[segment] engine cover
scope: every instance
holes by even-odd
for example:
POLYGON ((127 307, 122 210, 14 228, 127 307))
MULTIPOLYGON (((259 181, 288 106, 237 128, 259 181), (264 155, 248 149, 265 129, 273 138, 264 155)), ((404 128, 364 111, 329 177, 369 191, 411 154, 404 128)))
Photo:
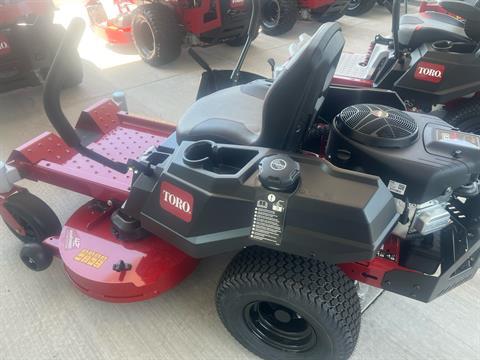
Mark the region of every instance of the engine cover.
POLYGON ((404 112, 384 106, 365 104, 352 106, 344 110, 335 118, 329 138, 326 152, 330 161, 340 167, 379 176, 395 195, 408 198, 410 202, 420 204, 429 201, 477 180, 480 170, 480 136, 455 131, 452 126, 436 117, 424 114, 404 112))
POLYGON ((418 136, 418 127, 416 121, 405 112, 381 105, 360 104, 348 107, 341 112, 335 124, 339 132, 348 137, 364 145, 370 146, 392 148, 400 148, 408 146, 414 143, 418 136))

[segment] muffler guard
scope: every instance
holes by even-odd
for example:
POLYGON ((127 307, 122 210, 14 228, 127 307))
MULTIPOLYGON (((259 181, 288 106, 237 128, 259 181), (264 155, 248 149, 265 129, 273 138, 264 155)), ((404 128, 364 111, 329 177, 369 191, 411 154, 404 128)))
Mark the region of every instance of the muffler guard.
POLYGON ((448 206, 453 223, 450 227, 443 230, 438 234, 441 245, 441 263, 437 273, 430 275, 415 271, 406 271, 397 269, 386 272, 381 283, 381 287, 392 292, 425 302, 429 302, 441 296, 474 277, 480 266, 480 229, 477 216, 465 211, 464 205, 459 200, 454 200, 448 206))
POLYGON ((424 302, 429 302, 440 296, 445 294, 456 287, 473 278, 480 266, 480 241, 477 240, 466 253, 465 253, 449 268, 438 277, 432 276, 418 272, 413 272, 398 270, 394 270, 386 273, 383 279, 382 287, 386 290, 424 302))

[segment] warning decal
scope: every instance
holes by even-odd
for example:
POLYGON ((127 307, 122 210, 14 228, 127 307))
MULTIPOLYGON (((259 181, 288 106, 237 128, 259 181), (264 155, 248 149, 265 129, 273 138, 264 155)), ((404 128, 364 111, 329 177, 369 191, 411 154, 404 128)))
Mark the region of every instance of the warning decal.
POLYGON ((84 249, 83 249, 75 256, 74 260, 95 268, 98 269, 105 263, 108 258, 105 256, 92 250, 84 249))
POLYGON ((405 184, 391 180, 390 180, 388 184, 388 189, 392 192, 400 195, 404 195, 407 188, 407 187, 405 184))
POLYGON ((273 243, 276 245, 280 245, 282 238, 286 208, 286 204, 287 196, 283 194, 275 194, 262 192, 257 198, 256 206, 254 211, 253 222, 250 237, 255 240, 273 243))
POLYGON ((66 250, 79 249, 80 247, 80 239, 76 233, 73 229, 68 229, 67 232, 65 243, 65 248, 66 250))

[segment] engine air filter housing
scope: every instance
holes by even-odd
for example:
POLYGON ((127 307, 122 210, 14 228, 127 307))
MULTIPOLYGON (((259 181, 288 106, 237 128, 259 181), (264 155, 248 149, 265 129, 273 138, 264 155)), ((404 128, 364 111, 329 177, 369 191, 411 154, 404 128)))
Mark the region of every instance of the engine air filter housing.
POLYGON ((368 104, 361 104, 345 108, 336 118, 334 124, 338 131, 345 136, 364 145, 376 147, 395 148, 403 148, 409 146, 417 139, 418 133, 418 126, 415 120, 411 116, 404 112, 387 106, 368 104))

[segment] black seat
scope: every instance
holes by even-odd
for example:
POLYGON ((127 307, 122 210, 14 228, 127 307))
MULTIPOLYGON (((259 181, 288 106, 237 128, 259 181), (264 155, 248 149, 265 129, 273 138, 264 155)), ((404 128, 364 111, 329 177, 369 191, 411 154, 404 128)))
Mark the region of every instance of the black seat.
POLYGON ((442 40, 469 42, 469 39, 464 30, 464 23, 451 16, 441 13, 428 11, 420 13, 403 15, 400 20, 399 37, 400 44, 408 48, 415 49, 425 43, 431 43, 442 40))
POLYGON ((222 90, 200 99, 190 107, 179 122, 177 129, 177 138, 179 142, 186 140, 210 140, 241 145, 254 145, 289 150, 295 150, 300 144, 316 109, 323 101, 324 96, 333 76, 345 42, 338 23, 329 23, 321 26, 302 50, 293 57, 284 72, 272 83, 265 80, 257 80, 250 83, 222 90))

